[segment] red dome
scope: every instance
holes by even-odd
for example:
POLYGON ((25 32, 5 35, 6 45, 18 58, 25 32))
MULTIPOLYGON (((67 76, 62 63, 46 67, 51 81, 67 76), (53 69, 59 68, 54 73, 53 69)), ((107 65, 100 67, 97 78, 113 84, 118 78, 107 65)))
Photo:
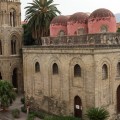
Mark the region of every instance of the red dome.
POLYGON ((62 34, 63 35, 67 35, 67 21, 69 17, 70 16, 64 16, 60 15, 62 16, 57 16, 54 18, 53 19, 51 22, 50 27, 50 36, 54 37, 62 34))
POLYGON ((67 25, 68 35, 75 35, 78 34, 76 35, 87 34, 88 32, 88 26, 87 22, 88 24, 88 19, 89 15, 85 13, 81 12, 76 12, 78 13, 74 13, 73 16, 72 14, 68 20, 67 25))
POLYGON ((87 24, 88 16, 89 18, 88 14, 81 12, 76 12, 78 13, 74 13, 73 16, 72 14, 68 20, 68 22, 73 22, 71 21, 76 22, 83 24, 81 23, 87 24))
POLYGON ((62 16, 58 16, 54 17, 52 21, 51 20, 51 24, 56 25, 61 25, 66 26, 67 24, 68 17, 66 16, 60 15, 62 16))
POLYGON ((98 9, 92 12, 89 18, 93 18, 102 17, 100 18, 105 17, 115 17, 113 13, 109 10, 104 8, 99 8, 101 9, 98 9))
POLYGON ((88 33, 91 33, 89 34, 93 33, 97 33, 110 32, 114 32, 112 33, 116 32, 116 20, 114 15, 110 10, 103 8, 99 9, 98 9, 92 12, 88 19, 88 33))

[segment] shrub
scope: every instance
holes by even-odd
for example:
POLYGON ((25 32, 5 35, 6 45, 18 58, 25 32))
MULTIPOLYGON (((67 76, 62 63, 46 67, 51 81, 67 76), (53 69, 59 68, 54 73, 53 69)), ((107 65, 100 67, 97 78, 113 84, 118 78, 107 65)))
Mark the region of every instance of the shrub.
POLYGON ((76 118, 72 116, 46 116, 44 120, 82 120, 80 118, 76 118))
POLYGON ((28 114, 27 120, 34 120, 35 118, 35 114, 33 113, 29 113, 31 114, 28 114))
POLYGON ((25 97, 21 98, 21 103, 24 104, 25 104, 25 97))
POLYGON ((22 106, 21 109, 22 112, 27 113, 27 110, 25 106, 22 106))
POLYGON ((12 110, 12 116, 15 118, 19 118, 20 116, 20 110, 16 108, 17 109, 12 110))
POLYGON ((109 118, 109 114, 108 111, 103 108, 90 108, 89 110, 88 108, 86 115, 89 120, 105 120, 109 118))

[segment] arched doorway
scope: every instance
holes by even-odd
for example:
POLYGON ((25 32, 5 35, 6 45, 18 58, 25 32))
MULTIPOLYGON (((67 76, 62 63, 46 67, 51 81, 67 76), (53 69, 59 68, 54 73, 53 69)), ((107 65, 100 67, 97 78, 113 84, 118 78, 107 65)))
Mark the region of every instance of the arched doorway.
POLYGON ((12 83, 15 89, 16 87, 17 89, 18 92, 18 74, 17 76, 18 72, 18 69, 16 67, 13 71, 12 78, 12 83))
POLYGON ((79 96, 75 96, 74 101, 74 116, 80 118, 82 118, 82 104, 81 100, 79 96))
POLYGON ((120 84, 117 89, 117 113, 120 113, 120 84))
POLYGON ((2 80, 2 76, 0 71, 0 80, 2 80))

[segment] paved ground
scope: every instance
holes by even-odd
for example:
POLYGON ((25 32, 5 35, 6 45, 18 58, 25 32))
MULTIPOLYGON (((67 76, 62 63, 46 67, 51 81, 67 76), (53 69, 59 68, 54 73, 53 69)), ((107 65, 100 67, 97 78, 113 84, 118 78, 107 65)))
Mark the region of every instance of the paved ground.
MULTIPOLYGON (((12 106, 10 106, 7 112, 0 112, 0 120, 26 120, 27 118, 27 114, 26 114, 22 112, 20 114, 20 118, 14 119, 11 114, 11 111, 16 108, 20 109, 22 105, 20 100, 22 96, 18 96, 20 97, 17 97, 15 101, 13 102, 12 106)), ((38 118, 34 119, 37 120, 41 120, 38 118)))

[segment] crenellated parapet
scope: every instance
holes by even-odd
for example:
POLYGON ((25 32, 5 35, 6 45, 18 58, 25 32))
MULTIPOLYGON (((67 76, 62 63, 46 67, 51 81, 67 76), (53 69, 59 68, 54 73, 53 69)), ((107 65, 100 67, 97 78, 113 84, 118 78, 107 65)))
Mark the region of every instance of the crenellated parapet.
POLYGON ((73 46, 77 45, 88 46, 95 45, 93 46, 100 45, 118 45, 116 46, 120 45, 120 33, 101 33, 99 34, 91 34, 76 36, 66 36, 50 37, 43 37, 42 40, 42 45, 45 46, 64 46, 75 45, 73 46))

